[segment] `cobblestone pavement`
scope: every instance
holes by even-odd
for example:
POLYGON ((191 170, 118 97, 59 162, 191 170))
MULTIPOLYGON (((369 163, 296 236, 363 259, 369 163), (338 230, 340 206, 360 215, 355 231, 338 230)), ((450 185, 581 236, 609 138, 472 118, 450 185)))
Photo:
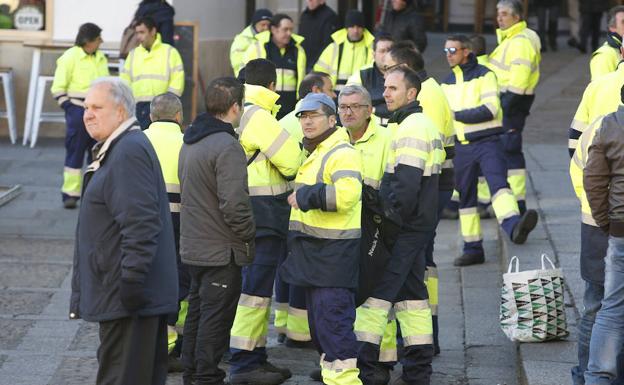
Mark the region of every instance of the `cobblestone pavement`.
MULTIPOLYGON (((76 212, 61 209, 59 190, 64 152, 61 140, 40 140, 36 149, 12 146, 3 137, 0 141, 0 185, 23 185, 21 196, 0 208, 0 340, 0 385, 79 384, 93 383, 97 364, 94 354, 98 346, 96 325, 67 319, 70 275, 76 212)), ((498 326, 499 289, 501 271, 495 221, 484 221, 487 260, 484 265, 459 269, 452 266, 452 259, 459 254, 457 221, 441 221, 435 254, 440 276, 440 317, 442 354, 434 359, 432 384, 501 384, 514 385, 519 383, 517 347, 506 340, 498 326)), ((525 135, 530 169, 536 168, 536 183, 546 183, 549 187, 540 193, 549 199, 556 200, 557 189, 570 190, 565 167, 565 140, 567 129, 582 90, 588 79, 586 75, 588 56, 578 56, 574 51, 562 49, 557 54, 545 54, 542 67, 543 79, 525 135)), ((272 330, 268 355, 275 364, 290 367, 295 375, 287 384, 313 384, 306 375, 318 365, 318 354, 312 350, 290 349, 276 343, 272 330)), ((570 242, 576 233, 578 216, 572 216, 573 202, 568 195, 559 214, 556 205, 551 203, 548 220, 553 224, 562 256, 572 261, 578 245, 570 242)), ((430 74, 439 79, 449 70, 441 51, 444 38, 442 34, 432 34, 426 58, 430 74)), ((181 384, 180 375, 171 375, 168 384, 181 384)), ((493 48, 493 36, 488 36, 488 42, 493 48)))

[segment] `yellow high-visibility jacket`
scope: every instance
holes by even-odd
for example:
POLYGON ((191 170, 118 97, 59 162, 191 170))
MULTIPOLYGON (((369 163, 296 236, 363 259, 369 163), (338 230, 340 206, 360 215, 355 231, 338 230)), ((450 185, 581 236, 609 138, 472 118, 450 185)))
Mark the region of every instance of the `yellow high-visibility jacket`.
POLYGON ((104 54, 98 50, 94 54, 90 55, 85 52, 82 47, 75 46, 65 51, 61 57, 57 59, 57 65, 54 76, 54 80, 51 88, 51 92, 59 105, 67 101, 77 105, 82 106, 88 90, 94 80, 100 77, 109 75, 108 62, 104 54))
POLYGON ((620 92, 624 82, 624 65, 619 65, 615 71, 600 77, 590 83, 586 88, 570 126, 568 146, 570 156, 572 156, 576 148, 578 139, 581 135, 593 121, 599 117, 616 111, 621 102, 620 92))
POLYGON ((282 278, 289 283, 302 286, 356 288, 358 283, 359 247, 361 232, 361 163, 359 154, 348 141, 349 137, 345 130, 337 129, 334 133, 318 145, 301 166, 295 180, 296 199, 299 209, 292 208, 289 225, 289 254, 280 271, 282 278))
POLYGON ((340 90, 347 82, 350 76, 359 71, 361 67, 373 63, 373 52, 372 45, 375 37, 365 28, 362 40, 355 42, 349 41, 347 29, 344 28, 333 33, 332 38, 333 42, 328 45, 322 52, 313 69, 316 71, 327 73, 331 76, 332 84, 336 90, 340 90))
POLYGON ((463 144, 488 136, 502 133, 502 112, 498 90, 496 75, 486 67, 479 64, 473 55, 466 64, 454 66, 451 73, 442 84, 442 88, 454 113, 454 126, 458 141, 463 144))
MULTIPOLYGON (((306 55, 301 43, 305 38, 296 34, 292 34, 291 38, 294 42, 297 52, 297 72, 287 69, 277 68, 276 92, 298 92, 299 85, 305 76, 306 60, 306 55)), ((271 36, 270 31, 264 31, 255 35, 256 39, 248 48, 245 54, 245 64, 251 60, 259 58, 267 58, 266 44, 270 42, 271 36)))
POLYGON ((256 220, 257 236, 272 234, 285 236, 288 224, 289 207, 286 200, 288 193, 292 190, 289 181, 294 179, 300 164, 300 156, 301 150, 297 141, 287 131, 280 127, 279 123, 271 113, 280 95, 264 87, 245 84, 245 111, 241 119, 241 123, 237 130, 240 142, 246 154, 249 163, 247 168, 249 192, 256 220))
POLYGON ((181 96, 184 90, 184 86, 185 78, 183 64, 180 54, 173 46, 162 42, 160 34, 157 34, 156 39, 149 51, 140 45, 130 52, 125 62, 124 67, 120 74, 120 78, 127 82, 131 86, 136 102, 149 102, 156 96, 168 92, 181 96))
POLYGON ((183 134, 180 127, 177 123, 168 121, 154 121, 144 132, 152 144, 159 160, 167 191, 169 198, 169 204, 171 213, 180 213, 180 185, 178 173, 178 164, 179 154, 183 144, 183 134))
POLYGON ((581 204, 582 223, 593 226, 598 226, 593 217, 591 211, 583 185, 583 181, 584 169, 587 163, 589 147, 593 141, 596 132, 600 127, 604 116, 600 116, 593 121, 583 133, 578 140, 574 154, 570 162, 569 172, 574 190, 581 204))
POLYGON ((256 33, 252 25, 249 25, 238 34, 235 37, 230 48, 230 60, 234 75, 236 77, 245 64, 245 53, 249 46, 255 42, 256 38, 256 33))
POLYGON ((521 21, 505 30, 497 29, 498 45, 490 55, 488 67, 495 73, 498 80, 499 88, 501 93, 508 91, 520 95, 533 95, 540 76, 539 66, 541 59, 540 51, 541 47, 540 41, 538 36, 535 32, 528 28, 525 21, 521 21))
POLYGON ((612 47, 606 42, 594 52, 590 61, 590 67, 591 81, 595 80, 599 77, 615 71, 621 59, 621 55, 619 49, 612 47))

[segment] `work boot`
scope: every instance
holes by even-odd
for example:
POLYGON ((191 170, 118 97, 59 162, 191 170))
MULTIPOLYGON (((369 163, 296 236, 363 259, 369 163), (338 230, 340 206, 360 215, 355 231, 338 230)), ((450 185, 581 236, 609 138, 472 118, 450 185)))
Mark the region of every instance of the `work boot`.
POLYGON ((286 341, 286 337, 287 338, 285 333, 278 333, 277 340, 278 343, 283 343, 286 341))
POLYGON ((389 383, 390 379, 390 371, 388 367, 383 365, 376 365, 374 366, 373 375, 373 381, 374 385, 386 385, 389 383))
POLYGON ((285 378, 279 373, 267 370, 265 367, 259 367, 249 371, 241 373, 230 374, 230 384, 235 385, 278 385, 284 382, 285 378))
POLYGON ((184 372, 184 366, 180 360, 176 357, 173 355, 168 355, 168 373, 184 372))
POLYGON ((492 218, 489 208, 491 205, 486 206, 484 205, 478 205, 477 207, 477 211, 480 217, 480 219, 488 219, 492 218))
POLYGON ((458 210, 454 210, 447 207, 444 207, 440 216, 442 220, 443 219, 455 220, 459 218, 459 214, 458 210))
POLYGON ((536 211, 532 209, 528 209, 522 216, 519 221, 515 226, 512 231, 511 238, 512 242, 518 244, 523 244, 525 243, 529 233, 534 229, 538 221, 538 215, 536 211))
POLYGON ((455 266, 467 266, 476 264, 480 264, 484 263, 484 255, 483 253, 477 254, 471 254, 465 253, 459 257, 455 258, 454 263, 455 266))
POLYGON ((309 374, 309 377, 314 381, 318 382, 322 382, 322 377, 321 370, 320 368, 312 370, 309 374))
POLYGON ((274 366, 274 365, 267 361, 262 366, 265 370, 271 372, 275 373, 279 373, 285 380, 290 378, 293 376, 292 375, 291 371, 287 368, 282 368, 274 366))
POLYGON ((290 338, 286 338, 285 345, 285 346, 289 348, 310 349, 315 349, 314 345, 313 345, 312 341, 298 341, 290 338))
POLYGON ((74 197, 68 197, 63 203, 64 208, 67 209, 75 209, 77 206, 78 199, 74 197))

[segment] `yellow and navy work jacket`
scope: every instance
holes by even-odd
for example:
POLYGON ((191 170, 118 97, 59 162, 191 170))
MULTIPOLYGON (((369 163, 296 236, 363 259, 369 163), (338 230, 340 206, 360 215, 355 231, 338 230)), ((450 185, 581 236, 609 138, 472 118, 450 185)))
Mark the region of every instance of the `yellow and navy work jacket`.
POLYGON ((589 147, 593 141, 596 132, 600 127, 604 116, 600 116, 592 122, 580 137, 577 143, 575 151, 570 163, 569 172, 574 190, 581 204, 582 223, 589 225, 599 227, 592 215, 591 210, 583 185, 583 181, 584 169, 587 163, 589 147))
POLYGON ((621 89, 624 84, 624 66, 621 62, 615 71, 594 80, 586 87, 579 105, 572 121, 569 131, 568 149, 571 157, 576 149, 578 140, 581 135, 594 120, 600 117, 616 111, 621 102, 621 89))
POLYGON ((478 64, 476 58, 471 53, 468 63, 454 66, 451 73, 442 83, 442 88, 454 113, 454 124, 457 140, 460 144, 467 144, 494 135, 502 134, 502 112, 499 99, 497 82, 495 74, 485 66, 478 64))
POLYGON ((615 71, 621 59, 621 56, 619 48, 616 42, 608 35, 607 41, 600 47, 592 53, 592 57, 590 61, 590 66, 591 80, 593 81, 599 77, 615 71))
POLYGON ((295 34, 292 34, 290 43, 284 48, 280 49, 272 42, 270 31, 264 31, 256 35, 256 41, 249 46, 245 54, 245 63, 258 58, 264 58, 273 62, 276 66, 277 77, 276 86, 276 91, 280 96, 280 103, 282 107, 278 116, 280 118, 289 112, 293 110, 297 99, 297 91, 301 82, 305 76, 306 60, 306 55, 301 43, 305 38, 295 34))
POLYGON ((184 90, 184 83, 185 79, 183 63, 179 53, 173 46, 162 42, 160 34, 157 34, 155 41, 149 51, 140 45, 130 52, 125 62, 124 67, 120 73, 120 77, 129 84, 133 92, 136 102, 149 102, 156 96, 168 92, 181 96, 184 90))
POLYGON ((503 126, 506 130, 510 129, 523 130, 526 116, 528 115, 534 98, 534 92, 540 77, 539 65, 541 60, 540 50, 541 46, 538 35, 528 28, 525 21, 521 21, 503 31, 497 28, 498 45, 490 55, 488 67, 495 73, 499 86, 501 106, 503 110, 503 126))
POLYGON ((341 90, 347 82, 349 78, 363 66, 372 63, 373 59, 373 52, 372 45, 375 37, 365 28, 363 36, 359 41, 353 42, 348 39, 348 33, 346 27, 333 33, 331 37, 333 41, 325 48, 314 66, 313 70, 327 73, 331 76, 332 84, 335 90, 341 90))
POLYGON ((230 48, 230 60, 234 75, 236 77, 245 64, 245 55, 246 51, 250 45, 254 43, 256 34, 256 32, 253 26, 249 24, 245 29, 235 36, 235 37, 230 48))
POLYGON ((437 219, 438 181, 445 156, 441 137, 435 125, 423 112, 418 101, 414 101, 394 112, 388 127, 392 136, 389 154, 380 190, 380 195, 386 216, 397 224, 401 224, 401 231, 410 232, 432 231, 436 227, 437 219))
POLYGON ((150 141, 154 149, 159 160, 166 187, 176 240, 176 244, 179 243, 180 215, 180 184, 178 174, 178 164, 179 154, 183 144, 183 134, 180 126, 176 121, 160 120, 151 123, 149 127, 144 132, 150 141))
POLYGON ((478 63, 482 65, 487 66, 489 62, 489 58, 487 54, 482 54, 484 55, 478 55, 477 58, 478 63))
POLYGON ((300 151, 299 143, 285 130, 281 127, 271 112, 274 108, 279 95, 264 87, 245 84, 245 110, 238 128, 239 141, 245 152, 248 160, 247 168, 249 193, 256 222, 256 236, 274 235, 286 237, 290 207, 287 202, 287 197, 292 189, 289 182, 295 178, 300 162, 300 151))
POLYGON ((57 61, 57 65, 54 76, 54 80, 51 89, 53 96, 60 106, 67 101, 77 105, 82 106, 88 90, 94 80, 100 77, 109 75, 108 64, 107 59, 103 53, 98 50, 93 54, 87 54, 82 47, 74 46, 63 53, 63 54, 57 61))
POLYGON ((349 142, 348 134, 342 128, 337 130, 317 146, 300 167, 295 180, 296 199, 299 209, 291 209, 289 228, 289 254, 280 271, 281 276, 286 282, 301 286, 355 288, 357 284, 360 257, 359 250, 361 231, 361 163, 359 154, 349 142))
POLYGON ((423 113, 435 124, 441 136, 445 152, 445 159, 443 164, 439 182, 439 189, 445 191, 454 190, 454 171, 453 164, 455 140, 455 131, 453 121, 453 114, 446 96, 441 86, 423 70, 419 74, 422 82, 420 91, 416 97, 423 109, 423 113))
POLYGON ((383 96, 385 79, 383 74, 374 62, 363 67, 352 75, 347 81, 347 85, 354 84, 363 86, 370 93, 373 108, 373 112, 380 125, 386 127, 392 114, 387 108, 386 102, 383 96))

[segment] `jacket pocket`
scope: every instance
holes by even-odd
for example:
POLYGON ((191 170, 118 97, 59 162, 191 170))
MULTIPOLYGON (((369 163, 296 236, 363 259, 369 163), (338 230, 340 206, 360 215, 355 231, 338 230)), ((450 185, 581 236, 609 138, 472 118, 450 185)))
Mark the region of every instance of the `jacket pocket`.
POLYGON ((120 263, 121 257, 119 248, 112 247, 108 246, 108 247, 101 243, 97 243, 94 248, 90 256, 94 269, 94 273, 96 277, 102 285, 107 286, 111 285, 113 283, 117 282, 120 277, 120 263))

